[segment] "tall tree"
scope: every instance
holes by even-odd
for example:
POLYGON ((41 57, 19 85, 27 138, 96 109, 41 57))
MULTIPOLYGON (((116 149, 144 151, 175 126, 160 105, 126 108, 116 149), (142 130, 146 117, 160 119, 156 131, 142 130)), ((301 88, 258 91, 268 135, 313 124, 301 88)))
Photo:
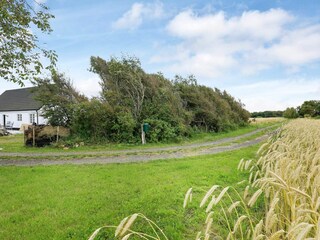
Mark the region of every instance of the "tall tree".
POLYGON ((298 109, 299 115, 303 117, 304 116, 308 116, 312 117, 319 116, 320 114, 320 101, 318 100, 311 100, 309 101, 305 101, 298 109))
POLYGON ((111 58, 108 62, 103 59, 99 57, 91 57, 91 66, 90 70, 95 73, 99 75, 101 80, 100 84, 102 88, 102 97, 112 105, 118 105, 131 108, 135 120, 138 120, 141 114, 142 110, 143 103, 145 96, 145 87, 142 80, 146 75, 144 71, 142 70, 140 62, 137 58, 133 57, 123 57, 120 59, 115 58, 111 58))
POLYGON ((57 60, 57 56, 55 52, 51 50, 47 50, 40 45, 38 38, 35 32, 39 31, 48 35, 52 30, 48 21, 54 17, 54 16, 48 12, 48 7, 35 1, 21 0, 0 0, 0 77, 8 81, 15 82, 22 86, 24 85, 24 81, 28 80, 34 83, 34 79, 39 76, 39 75, 44 68, 51 69, 54 67, 57 60), (42 62, 42 58, 45 58, 49 60, 49 64, 45 67, 42 62), (37 4, 36 8, 34 4, 37 4))
POLYGON ((192 75, 187 78, 184 78, 180 76, 176 76, 173 82, 175 87, 181 98, 183 107, 186 109, 191 117, 190 125, 208 131, 218 131, 227 130, 244 124, 248 121, 249 113, 243 108, 243 104, 239 101, 236 100, 226 92, 221 92, 218 88, 213 89, 209 87, 198 85, 196 79, 192 75))
POLYGON ((44 115, 48 120, 51 125, 58 126, 65 126, 69 127, 71 123, 74 116, 75 106, 80 103, 88 101, 88 99, 82 94, 77 91, 73 85, 71 80, 63 74, 54 72, 53 73, 51 78, 41 79, 38 80, 37 96, 36 98, 44 104, 43 109, 44 115))
POLYGON ((297 110, 293 107, 288 108, 290 107, 288 107, 283 113, 283 117, 293 119, 293 118, 297 118, 299 116, 297 110))

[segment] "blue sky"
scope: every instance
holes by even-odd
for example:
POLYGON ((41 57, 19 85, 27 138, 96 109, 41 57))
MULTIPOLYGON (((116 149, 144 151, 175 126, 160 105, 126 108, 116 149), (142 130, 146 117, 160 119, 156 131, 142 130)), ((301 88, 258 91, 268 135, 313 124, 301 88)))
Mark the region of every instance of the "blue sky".
MULTIPOLYGON (((51 23, 53 30, 52 34, 40 37, 40 43, 46 43, 47 48, 56 50, 59 57, 58 68, 73 80, 74 86, 89 96, 97 96, 99 91, 99 77, 88 71, 90 56, 99 56, 105 59, 124 54, 133 55, 139 58, 145 71, 150 73, 161 72, 168 78, 172 78, 176 74, 184 76, 194 74, 200 84, 225 90, 241 100, 249 111, 275 110, 298 106, 305 100, 320 99, 320 1, 315 0, 293 1, 272 0, 232 1, 134 1, 124 0, 120 1, 68 0, 42 0, 56 17, 51 23)), ((18 87, 17 85, 2 81, 0 92, 18 87)))

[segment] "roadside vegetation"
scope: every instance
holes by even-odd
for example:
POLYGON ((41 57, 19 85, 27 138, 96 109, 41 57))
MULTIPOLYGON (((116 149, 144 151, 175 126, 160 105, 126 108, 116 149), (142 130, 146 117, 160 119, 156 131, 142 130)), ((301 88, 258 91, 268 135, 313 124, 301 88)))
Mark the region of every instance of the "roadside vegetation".
POLYGON ((200 143, 219 140, 220 139, 229 137, 233 137, 248 133, 258 129, 269 128, 259 133, 255 137, 259 136, 279 126, 284 123, 284 118, 275 118, 262 121, 258 119, 243 127, 241 127, 235 130, 231 130, 217 133, 213 132, 200 132, 194 133, 189 137, 182 138, 178 141, 173 140, 165 143, 149 143, 142 145, 139 143, 115 143, 102 141, 100 142, 93 142, 80 140, 70 139, 60 140, 59 142, 45 147, 39 148, 28 147, 24 145, 24 139, 22 134, 12 135, 0 137, 0 152, 25 153, 39 153, 62 152, 60 151, 69 152, 103 151, 124 150, 134 150, 156 148, 188 145, 191 144, 200 143))
POLYGON ((0 153, 0 165, 6 166, 9 165, 25 165, 23 166, 35 165, 72 164, 77 164, 80 160, 84 164, 93 164, 102 163, 102 164, 149 161, 155 160, 177 158, 181 159, 182 158, 194 156, 200 156, 212 154, 216 154, 220 152, 230 151, 254 145, 264 141, 268 135, 272 134, 276 126, 260 129, 244 134, 238 136, 225 138, 209 142, 198 143, 194 143, 186 145, 175 145, 171 146, 137 149, 135 148, 119 150, 108 150, 74 151, 48 152, 23 152, 19 153, 9 152, 0 153))

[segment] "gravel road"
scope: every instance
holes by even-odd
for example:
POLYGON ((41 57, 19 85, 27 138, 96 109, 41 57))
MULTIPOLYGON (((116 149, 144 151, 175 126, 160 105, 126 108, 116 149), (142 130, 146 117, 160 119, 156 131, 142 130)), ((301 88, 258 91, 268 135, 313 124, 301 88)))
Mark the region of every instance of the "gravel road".
POLYGON ((235 150, 251 146, 261 142, 267 139, 268 135, 264 135, 255 139, 238 143, 233 143, 231 142, 237 141, 268 129, 269 127, 266 128, 258 129, 248 133, 234 137, 225 138, 218 140, 209 142, 188 144, 188 145, 166 147, 142 149, 137 149, 117 151, 76 152, 46 153, 10 153, 0 152, 1 159, 0 160, 0 166, 25 166, 48 165, 76 164, 99 164, 118 163, 139 162, 143 162, 164 159, 175 159, 193 156, 198 156, 212 154, 235 150), (231 143, 230 145, 219 146, 219 145, 231 143), (70 159, 63 159, 64 155, 67 158, 74 157, 70 159), (83 154, 83 157, 76 157, 83 154), (7 155, 8 159, 4 159, 7 155), (55 155, 58 159, 54 159, 55 155))

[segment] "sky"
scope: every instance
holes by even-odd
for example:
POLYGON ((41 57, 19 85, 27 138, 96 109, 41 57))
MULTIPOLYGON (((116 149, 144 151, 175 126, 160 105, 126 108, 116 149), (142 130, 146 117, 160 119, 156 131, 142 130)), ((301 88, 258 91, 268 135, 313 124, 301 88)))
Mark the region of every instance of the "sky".
MULTIPOLYGON (((225 90, 245 104, 245 108, 250 111, 280 110, 301 105, 306 100, 320 100, 320 0, 249 0, 245 1, 221 0, 187 0, 181 1, 157 0, 153 1, 109 0, 37 0, 48 6, 55 19, 51 21, 53 32, 49 35, 39 35, 39 42, 47 48, 55 50, 58 55, 58 70, 65 73, 73 82, 75 87, 88 96, 98 96, 100 90, 99 77, 89 71, 91 56, 99 56, 107 60, 111 57, 120 57, 124 55, 135 56, 140 59, 143 69, 148 73, 162 72, 169 80, 176 75, 187 76, 193 73, 200 84, 225 90)), ((20 87, 0 79, 0 93, 6 90, 20 87)))

